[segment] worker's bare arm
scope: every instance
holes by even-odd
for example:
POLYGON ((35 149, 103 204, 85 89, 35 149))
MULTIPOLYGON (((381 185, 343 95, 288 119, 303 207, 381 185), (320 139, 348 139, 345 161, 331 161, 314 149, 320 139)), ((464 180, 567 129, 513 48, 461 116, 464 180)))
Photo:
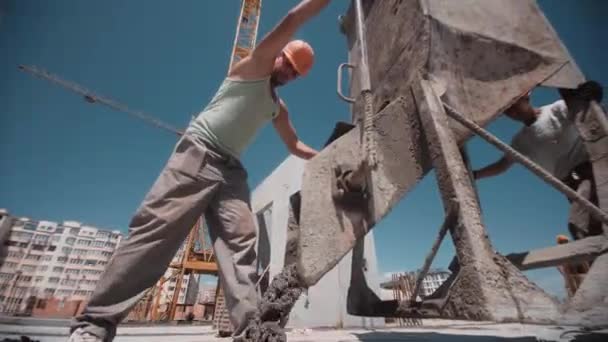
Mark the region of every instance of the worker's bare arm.
POLYGON ((323 8, 327 6, 331 0, 303 0, 298 5, 291 9, 273 29, 261 40, 260 44, 256 46, 250 55, 244 58, 232 68, 228 76, 242 79, 256 79, 268 76, 272 71, 275 60, 285 46, 292 38, 296 31, 305 23, 320 12, 323 8))
POLYGON ((512 166, 513 162, 509 159, 505 157, 503 157, 496 162, 478 170, 473 171, 473 176, 474 174, 475 179, 479 179, 498 175, 508 170, 512 166))
POLYGON ((280 112, 273 120, 273 125, 275 129, 291 154, 307 160, 315 156, 318 152, 300 141, 294 128, 289 118, 288 111, 283 101, 279 99, 280 103, 280 112))

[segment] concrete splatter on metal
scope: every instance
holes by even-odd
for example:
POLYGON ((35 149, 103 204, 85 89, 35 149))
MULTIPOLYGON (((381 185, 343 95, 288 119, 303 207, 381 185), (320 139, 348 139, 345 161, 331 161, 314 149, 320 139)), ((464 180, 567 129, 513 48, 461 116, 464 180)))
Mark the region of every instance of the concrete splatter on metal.
MULTIPOLYGON (((467 0, 458 2, 443 0, 405 0, 401 1, 364 1, 370 73, 373 95, 373 107, 377 109, 374 120, 375 130, 374 138, 380 164, 371 174, 369 187, 371 216, 370 229, 389 212, 399 199, 412 189, 431 167, 426 145, 421 136, 416 110, 409 89, 417 72, 428 75, 443 94, 441 100, 481 125, 489 123, 505 108, 523 94, 538 85, 573 87, 583 80, 582 76, 534 1, 467 0)), ((331 170, 336 163, 356 165, 359 161, 360 125, 329 146, 307 164, 302 185, 302 209, 298 269, 306 285, 313 285, 343 257, 368 230, 353 225, 333 202, 330 194, 323 190, 330 188, 331 170)), ((350 48, 349 62, 357 66, 360 56, 356 38, 352 8, 344 19, 344 26, 350 48)), ((466 128, 451 120, 450 124, 460 145, 472 135, 466 128)), ((356 68, 351 80, 351 94, 360 94, 360 77, 356 68)), ((358 122, 363 106, 360 95, 353 107, 354 122, 358 122)))

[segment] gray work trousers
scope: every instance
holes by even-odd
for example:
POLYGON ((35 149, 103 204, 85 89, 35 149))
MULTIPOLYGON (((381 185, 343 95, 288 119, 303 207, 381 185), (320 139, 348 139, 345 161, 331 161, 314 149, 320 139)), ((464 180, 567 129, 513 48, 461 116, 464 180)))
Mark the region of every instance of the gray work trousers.
MULTIPOLYGON (((575 240, 582 239, 591 236, 600 235, 603 233, 602 226, 602 222, 591 215, 589 211, 585 209, 579 202, 568 199, 571 204, 569 213, 568 226, 570 233, 575 240)), ((596 184, 591 162, 584 162, 573 169, 569 176, 562 181, 573 189, 581 196, 597 206, 599 202, 596 190, 596 184), (575 173, 577 177, 573 177, 575 173)))
POLYGON ((256 279, 256 229, 250 205, 246 171, 236 158, 221 153, 185 134, 176 145, 164 168, 143 201, 130 222, 128 235, 116 250, 84 311, 73 320, 71 332, 80 327, 106 341, 112 341, 116 333, 116 328, 146 291, 158 281, 199 217, 204 214, 217 260, 227 306, 234 329, 234 337, 242 335, 249 319, 255 313, 258 297, 255 287, 256 279))

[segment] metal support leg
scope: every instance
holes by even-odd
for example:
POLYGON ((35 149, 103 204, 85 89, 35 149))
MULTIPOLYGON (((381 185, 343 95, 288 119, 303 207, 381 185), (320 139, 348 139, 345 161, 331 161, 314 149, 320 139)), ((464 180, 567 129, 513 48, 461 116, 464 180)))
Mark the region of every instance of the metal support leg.
POLYGON ((447 214, 441 227, 438 236, 425 260, 424 264, 420 273, 417 278, 414 289, 411 295, 410 302, 414 303, 420 290, 422 283, 428 272, 439 248, 448 230, 453 229, 458 219, 458 212, 459 212, 457 203, 453 203, 451 207, 447 210, 447 214))
POLYGON ((442 103, 428 81, 421 79, 413 85, 412 89, 419 115, 429 148, 446 211, 450 208, 452 202, 458 203, 458 223, 452 232, 452 236, 460 265, 460 270, 450 292, 443 314, 448 316, 468 319, 502 321, 539 322, 554 322, 558 312, 558 305, 557 301, 527 279, 507 260, 494 252, 482 222, 480 210, 473 187, 449 123, 442 103))

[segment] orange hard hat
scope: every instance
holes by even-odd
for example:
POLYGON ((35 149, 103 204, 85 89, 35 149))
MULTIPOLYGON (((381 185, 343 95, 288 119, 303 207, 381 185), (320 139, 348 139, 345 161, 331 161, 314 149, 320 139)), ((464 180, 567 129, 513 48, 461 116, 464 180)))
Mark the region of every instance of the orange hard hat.
POLYGON ((569 242, 569 238, 567 236, 563 235, 559 234, 561 235, 557 235, 556 239, 558 244, 562 244, 567 243, 569 242))
POLYGON ((303 76, 306 75, 311 68, 314 62, 314 52, 311 46, 307 42, 300 40, 292 40, 284 47, 283 52, 298 74, 303 76))

